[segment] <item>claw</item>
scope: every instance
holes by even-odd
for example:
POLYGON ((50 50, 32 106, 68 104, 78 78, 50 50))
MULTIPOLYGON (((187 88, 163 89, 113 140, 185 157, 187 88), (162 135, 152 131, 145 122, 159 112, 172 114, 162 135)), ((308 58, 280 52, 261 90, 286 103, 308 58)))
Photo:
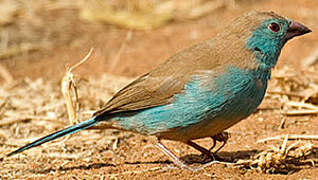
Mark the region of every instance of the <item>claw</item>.
POLYGON ((209 150, 211 153, 215 154, 223 148, 227 142, 230 136, 228 132, 222 132, 220 133, 215 135, 211 137, 213 141, 213 145, 212 146, 209 150), (217 140, 218 142, 222 142, 224 143, 213 152, 212 153, 212 149, 214 149, 216 145, 217 140))
POLYGON ((192 147, 199 151, 203 154, 205 155, 213 161, 215 160, 215 158, 213 154, 211 154, 211 151, 206 149, 206 148, 203 147, 191 141, 188 141, 187 144, 192 147))

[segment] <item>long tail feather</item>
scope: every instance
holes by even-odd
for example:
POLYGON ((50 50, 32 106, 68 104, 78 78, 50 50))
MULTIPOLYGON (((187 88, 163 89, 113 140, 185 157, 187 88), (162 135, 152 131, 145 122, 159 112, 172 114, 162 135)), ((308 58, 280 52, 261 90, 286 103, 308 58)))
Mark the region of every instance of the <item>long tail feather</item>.
POLYGON ((59 131, 53 133, 37 140, 18 149, 12 152, 7 155, 8 157, 21 152, 28 149, 38 146, 42 144, 56 139, 62 137, 66 135, 72 134, 79 131, 90 127, 96 124, 98 121, 96 117, 94 117, 90 119, 82 122, 75 125, 59 131))

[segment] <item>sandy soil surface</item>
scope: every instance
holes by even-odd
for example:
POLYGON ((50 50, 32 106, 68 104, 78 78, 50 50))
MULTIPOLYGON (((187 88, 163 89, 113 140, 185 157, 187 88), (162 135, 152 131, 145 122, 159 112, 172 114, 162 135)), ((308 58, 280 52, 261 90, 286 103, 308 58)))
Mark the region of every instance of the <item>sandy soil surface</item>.
MULTIPOLYGON (((111 25, 79 21, 76 8, 58 8, 45 11, 37 12, 38 22, 31 25, 25 25, 25 29, 17 29, 18 25, 13 24, 7 27, 9 35, 17 42, 22 42, 26 39, 34 45, 42 45, 35 50, 8 58, 0 59, 0 63, 11 73, 15 80, 19 82, 28 77, 30 83, 40 78, 46 83, 50 83, 49 90, 41 90, 40 96, 51 96, 44 93, 48 91, 56 92, 46 101, 54 100, 55 96, 60 98, 59 89, 59 83, 65 72, 66 67, 77 62, 86 55, 90 48, 94 48, 94 52, 88 61, 75 72, 77 76, 90 82, 95 80, 101 84, 95 82, 94 86, 84 82, 79 88, 100 88, 97 94, 91 94, 91 99, 99 102, 82 101, 91 106, 85 110, 96 110, 121 87, 136 77, 151 70, 177 51, 190 45, 210 38, 220 31, 236 17, 250 10, 271 10, 285 16, 303 23, 312 29, 312 33, 300 38, 295 39, 288 43, 283 50, 274 73, 280 72, 288 66, 289 72, 298 73, 301 77, 303 72, 302 61, 313 53, 318 47, 318 1, 304 0, 294 0, 290 1, 280 0, 256 1, 238 1, 236 7, 218 9, 199 19, 172 22, 158 29, 145 31, 131 31, 111 25), (122 45, 126 41, 125 47, 120 54, 118 61, 111 67, 112 62, 116 59, 122 45), (131 38, 125 41, 126 35, 131 32, 131 38), (26 31, 33 32, 30 34, 22 34, 26 31), (106 74, 107 78, 100 80, 106 74)), ((51 179, 162 179, 166 178, 181 179, 296 179, 316 179, 318 175, 317 163, 318 159, 318 151, 314 148, 309 160, 301 164, 297 164, 284 173, 270 173, 260 172, 255 169, 222 164, 213 164, 195 172, 176 168, 169 159, 154 146, 157 139, 128 132, 123 132, 115 130, 88 130, 76 134, 66 141, 59 141, 55 143, 41 146, 4 160, 0 164, 0 177, 7 179, 17 178, 38 179, 46 178, 51 179)), ((282 141, 270 141, 266 144, 256 142, 260 139, 289 134, 318 135, 317 115, 286 116, 282 114, 282 97, 276 98, 268 94, 258 111, 228 130, 231 136, 226 146, 217 154, 229 162, 234 162, 251 159, 254 155, 267 149, 269 145, 277 146, 281 145, 282 141), (281 124, 283 118, 286 122, 282 128, 281 124)), ((36 119, 37 113, 32 118, 14 123, 0 126, 0 139, 1 155, 6 153, 25 143, 64 127, 68 125, 65 109, 63 114, 56 119, 61 123, 50 123, 40 118, 36 119)), ((192 148, 178 142, 164 141, 164 143, 182 159, 195 168, 201 166, 205 158, 192 148)), ((195 141, 206 147, 211 146, 211 140, 208 138, 195 141)), ((309 142, 318 147, 317 141, 304 141, 300 143, 309 142)), ((16 88, 30 87, 30 85, 19 84, 16 88)), ((272 79, 270 88, 275 89, 275 83, 272 79)), ((306 76, 308 81, 315 80, 310 76, 306 76)), ((287 141, 288 146, 296 141, 287 141)), ((24 97, 33 97, 28 94, 24 97)), ((0 122, 3 117, 0 113, 0 122)))

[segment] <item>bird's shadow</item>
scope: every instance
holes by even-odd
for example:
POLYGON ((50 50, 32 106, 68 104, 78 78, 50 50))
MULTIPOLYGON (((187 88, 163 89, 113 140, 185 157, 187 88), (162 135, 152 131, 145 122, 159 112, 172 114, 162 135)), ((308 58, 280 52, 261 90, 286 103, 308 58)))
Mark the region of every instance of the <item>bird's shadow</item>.
MULTIPOLYGON (((248 160, 252 157, 261 152, 261 151, 255 149, 253 150, 239 151, 231 152, 223 151, 218 153, 215 160, 221 161, 224 162, 234 163, 238 161, 239 160, 248 160)), ((107 163, 91 163, 93 164, 85 165, 79 165, 68 167, 50 168, 39 170, 32 170, 33 173, 37 173, 44 174, 57 171, 64 171, 80 170, 99 169, 105 167, 116 167, 116 165, 115 164, 107 163)), ((179 158, 183 161, 188 165, 197 164, 205 164, 212 161, 211 160, 211 159, 206 157, 205 155, 193 154, 189 154, 191 155, 186 155, 179 158)), ((168 160, 164 161, 160 160, 158 161, 140 161, 128 162, 124 162, 124 164, 128 165, 151 164, 173 164, 173 162, 168 160)), ((294 169, 289 169, 289 172, 297 172, 302 169, 303 169, 302 165, 308 165, 308 163, 313 163, 311 162, 305 162, 305 164, 298 164, 301 166, 297 167, 292 168, 294 169)), ((315 149, 316 153, 312 154, 312 158, 314 158, 315 165, 314 168, 318 168, 318 165, 316 165, 318 162, 318 149, 315 149)))
MULTIPOLYGON (((239 160, 245 160, 249 159, 261 151, 255 149, 253 150, 239 151, 232 152, 222 151, 220 152, 215 155, 214 156, 215 160, 223 162, 234 163, 238 161, 239 160)), ((211 161, 211 159, 202 154, 201 155, 191 154, 189 155, 187 155, 180 158, 182 160, 188 164, 204 164, 211 161)))
MULTIPOLYGON (((225 152, 220 152, 216 155, 214 156, 215 160, 232 163, 236 162, 238 160, 250 159, 251 156, 253 156, 259 152, 258 150, 247 150, 249 151, 245 151, 225 152)), ((184 161, 187 165, 196 164, 205 164, 209 162, 214 159, 208 158, 202 154, 190 154, 188 155, 187 155, 180 157, 180 160, 184 161)), ((140 164, 173 164, 173 162, 168 160, 164 161, 141 161, 129 162, 125 162, 125 164, 133 165, 140 164)))
POLYGON ((105 167, 117 167, 113 164, 107 163, 91 163, 93 164, 85 165, 79 165, 68 167, 50 168, 38 170, 31 170, 32 173, 41 174, 46 174, 52 172, 60 171, 64 171, 81 170, 98 169, 105 167))
MULTIPOLYGON (((52 172, 62 171, 65 172, 65 171, 80 170, 99 169, 105 167, 116 167, 116 165, 115 164, 107 163, 91 163, 93 164, 83 165, 79 165, 67 167, 52 168, 48 168, 39 170, 31 170, 32 173, 40 174, 44 174, 52 172)), ((226 152, 222 152, 218 153, 218 157, 217 160, 220 160, 228 162, 234 162, 234 159, 247 159, 258 152, 257 150, 249 150, 251 151, 246 151, 226 152), (228 158, 223 158, 223 157, 227 157, 228 158)), ((183 156, 179 158, 187 164, 204 164, 212 160, 208 159, 204 155, 194 154, 183 156)), ((173 164, 173 162, 168 160, 160 160, 156 161, 140 161, 128 162, 124 162, 124 164, 128 165, 149 164, 173 164)))

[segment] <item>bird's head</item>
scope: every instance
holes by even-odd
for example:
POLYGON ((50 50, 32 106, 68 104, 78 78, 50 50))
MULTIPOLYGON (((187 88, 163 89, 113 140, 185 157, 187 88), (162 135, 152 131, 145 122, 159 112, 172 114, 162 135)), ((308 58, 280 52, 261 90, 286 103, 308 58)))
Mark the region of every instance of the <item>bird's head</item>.
POLYGON ((251 30, 251 34, 248 39, 246 43, 247 48, 253 52, 256 56, 256 60, 264 66, 272 68, 276 63, 282 49, 286 42, 294 37, 302 35, 311 32, 311 30, 305 26, 297 22, 280 16, 272 12, 253 12, 246 15, 251 17, 249 18, 254 18, 254 26, 251 30))
POLYGON ((278 15, 273 12, 260 12, 252 11, 236 19, 217 36, 219 50, 226 49, 231 51, 231 58, 237 63, 243 63, 245 67, 249 60, 250 54, 254 54, 252 60, 257 63, 252 63, 263 69, 269 70, 274 67, 280 54, 281 50, 286 42, 294 37, 302 35, 311 32, 310 29, 299 23, 278 15), (243 58, 247 62, 241 62, 243 58))

